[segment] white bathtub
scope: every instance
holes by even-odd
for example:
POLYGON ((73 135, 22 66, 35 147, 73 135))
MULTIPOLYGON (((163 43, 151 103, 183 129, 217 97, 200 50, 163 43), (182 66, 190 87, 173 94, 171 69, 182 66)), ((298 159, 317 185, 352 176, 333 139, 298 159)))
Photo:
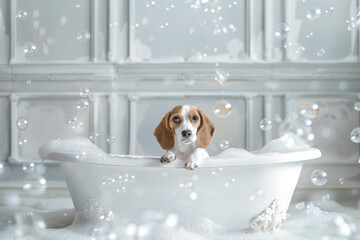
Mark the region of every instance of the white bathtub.
POLYGON ((173 212, 184 218, 207 218, 221 225, 227 229, 244 229, 249 227, 251 218, 253 225, 268 225, 272 223, 261 223, 262 219, 281 222, 285 219, 273 219, 283 215, 287 210, 297 183, 304 161, 320 157, 321 153, 316 149, 308 149, 296 152, 280 153, 262 153, 254 154, 241 150, 237 150, 241 158, 233 159, 209 159, 205 161, 194 171, 190 171, 183 168, 184 163, 179 161, 169 164, 161 164, 159 158, 112 155, 107 155, 85 138, 76 138, 64 140, 55 140, 42 147, 39 151, 40 156, 44 159, 56 160, 61 162, 61 166, 73 201, 77 211, 81 210, 86 201, 91 198, 104 208, 112 211, 116 217, 122 221, 133 222, 139 221, 141 214, 148 210, 157 210, 165 213, 173 212), (123 183, 103 184, 104 176, 123 176, 127 173, 135 176, 135 183, 123 183), (275 199, 277 199, 269 209, 260 215, 275 199), (213 168, 214 164, 222 167, 222 171, 218 168, 213 168), (122 191, 121 186, 126 186, 126 191, 122 191), (242 156, 247 158, 242 160, 242 156))

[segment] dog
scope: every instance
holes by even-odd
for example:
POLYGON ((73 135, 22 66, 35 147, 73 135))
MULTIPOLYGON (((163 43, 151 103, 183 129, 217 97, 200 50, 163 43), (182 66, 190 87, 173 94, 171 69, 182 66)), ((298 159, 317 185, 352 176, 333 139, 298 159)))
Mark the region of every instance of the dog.
POLYGON ((198 164, 203 160, 209 157, 209 156, 205 149, 210 146, 215 130, 214 124, 196 107, 192 105, 181 105, 175 107, 165 115, 155 130, 154 135, 162 148, 167 150, 160 160, 163 163, 169 163, 177 159, 181 159, 186 161, 185 168, 189 170, 193 170, 198 167, 198 164))

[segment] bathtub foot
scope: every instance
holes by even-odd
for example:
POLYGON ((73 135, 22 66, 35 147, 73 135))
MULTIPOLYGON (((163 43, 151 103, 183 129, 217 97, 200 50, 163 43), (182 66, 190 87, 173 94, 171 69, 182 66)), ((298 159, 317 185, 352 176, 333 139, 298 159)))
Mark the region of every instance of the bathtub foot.
POLYGON ((256 231, 271 232, 277 229, 286 219, 286 212, 281 208, 280 201, 279 199, 274 199, 268 207, 260 214, 254 217, 250 220, 250 225, 252 229, 256 231))

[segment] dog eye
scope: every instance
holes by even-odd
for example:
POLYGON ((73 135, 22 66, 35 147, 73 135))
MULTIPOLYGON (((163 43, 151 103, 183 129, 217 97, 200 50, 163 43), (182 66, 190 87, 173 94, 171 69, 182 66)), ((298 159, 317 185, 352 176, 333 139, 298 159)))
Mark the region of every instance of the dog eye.
POLYGON ((174 123, 179 123, 180 122, 180 118, 178 117, 174 117, 173 120, 174 123))
POLYGON ((197 117, 199 116, 194 116, 193 119, 194 122, 197 122, 199 118, 197 117))

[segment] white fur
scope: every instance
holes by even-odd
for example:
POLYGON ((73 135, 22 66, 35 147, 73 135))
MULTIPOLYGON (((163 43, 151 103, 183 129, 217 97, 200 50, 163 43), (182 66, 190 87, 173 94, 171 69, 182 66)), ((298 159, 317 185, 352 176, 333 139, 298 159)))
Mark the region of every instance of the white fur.
POLYGON ((170 150, 166 152, 162 158, 164 163, 172 161, 176 159, 173 156, 175 155, 177 159, 186 161, 185 168, 191 170, 195 169, 202 160, 208 158, 209 156, 205 149, 199 146, 197 142, 197 128, 194 127, 189 119, 189 114, 190 108, 187 104, 182 106, 181 114, 183 118, 183 121, 179 127, 175 131, 174 139, 175 141, 174 147, 170 150), (182 131, 186 130, 190 130, 192 134, 190 138, 186 139, 182 137, 182 131))

